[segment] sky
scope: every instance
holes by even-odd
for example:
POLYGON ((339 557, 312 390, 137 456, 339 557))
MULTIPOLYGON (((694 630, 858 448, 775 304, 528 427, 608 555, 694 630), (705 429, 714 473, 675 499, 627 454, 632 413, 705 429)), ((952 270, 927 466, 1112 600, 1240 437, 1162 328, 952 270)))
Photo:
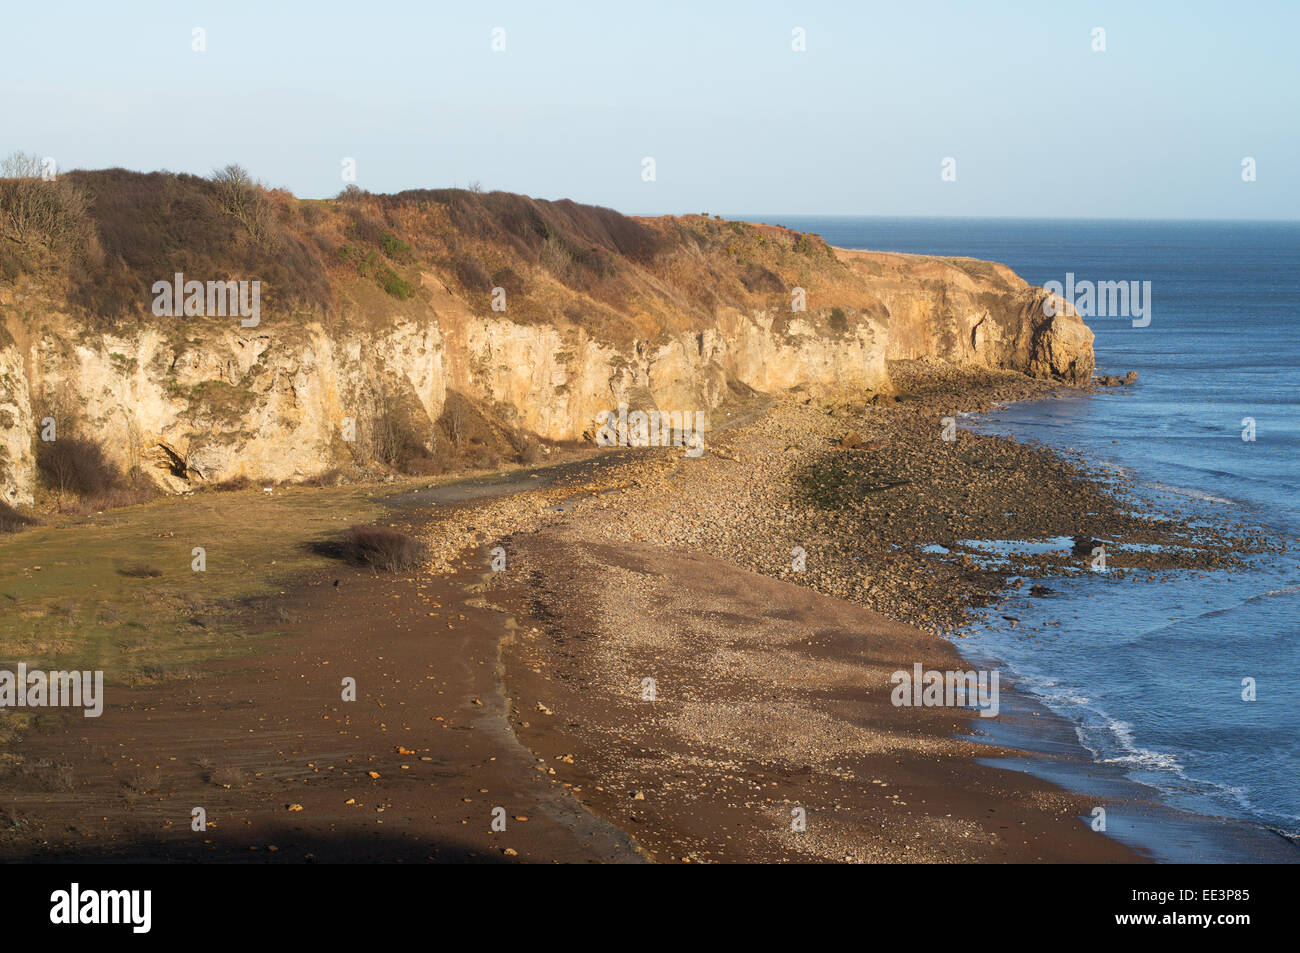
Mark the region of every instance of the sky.
POLYGON ((204 174, 235 161, 265 183, 310 198, 336 195, 352 159, 357 186, 377 192, 470 185, 604 205, 632 214, 1000 216, 1021 217, 1300 219, 1300 2, 889 2, 527 2, 135 2, 72 2, 10 4, 0 28, 0 156, 18 150, 54 158, 60 169, 119 167, 204 174), (1243 181, 1245 159, 1253 159, 1255 180, 1243 181))

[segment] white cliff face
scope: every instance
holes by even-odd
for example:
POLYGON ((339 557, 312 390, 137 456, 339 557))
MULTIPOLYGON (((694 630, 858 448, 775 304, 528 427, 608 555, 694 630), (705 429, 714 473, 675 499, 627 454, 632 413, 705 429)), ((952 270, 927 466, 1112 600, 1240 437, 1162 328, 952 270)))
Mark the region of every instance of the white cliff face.
POLYGON ((0 298, 0 314, 19 331, 0 347, 0 494, 9 502, 30 503, 36 474, 34 453, 43 413, 54 417, 59 431, 94 437, 122 469, 140 465, 166 487, 177 492, 198 483, 244 477, 271 480, 302 480, 352 457, 343 435, 345 417, 364 422, 387 393, 395 403, 410 398, 412 412, 436 420, 447 394, 443 343, 436 322, 406 322, 375 332, 334 336, 315 323, 284 333, 273 327, 250 329, 199 319, 167 329, 144 326, 130 333, 85 333, 65 314, 46 310, 39 321, 19 319, 0 298))
POLYGON ((884 322, 865 320, 841 334, 819 330, 806 312, 787 315, 735 316, 733 320, 723 322, 723 338, 728 342, 721 360, 730 374, 759 391, 776 392, 801 386, 817 394, 839 391, 888 390, 889 382, 885 361, 888 332, 884 322))
POLYGON ((29 504, 35 477, 33 398, 57 417, 76 416, 123 469, 142 464, 171 490, 243 476, 266 481, 303 479, 352 458, 342 432, 346 417, 364 426, 380 391, 414 417, 414 430, 431 434, 450 387, 502 408, 518 426, 549 439, 577 439, 592 428, 597 414, 624 401, 635 408, 709 412, 726 398, 730 379, 767 392, 803 385, 813 391, 886 387, 882 329, 868 324, 836 338, 819 335, 805 319, 780 327, 770 316, 731 314, 719 329, 687 333, 657 343, 635 342, 626 352, 594 340, 579 328, 516 324, 502 318, 457 316, 455 333, 444 339, 437 315, 372 333, 333 338, 319 325, 309 325, 283 338, 269 322, 259 329, 201 327, 196 335, 171 336, 147 327, 132 335, 87 335, 71 344, 61 319, 34 331, 24 353, 15 343, 0 351, 0 445, 4 450, 0 489, 8 499, 29 504), (36 369, 28 379, 23 365, 36 369))
POLYGON ((9 504, 28 505, 32 503, 32 479, 35 463, 32 446, 33 429, 37 424, 32 413, 25 367, 19 350, 11 341, 7 342, 0 328, 0 499, 9 504))
POLYGON ((591 337, 582 327, 514 323, 504 315, 473 315, 432 276, 425 276, 429 305, 362 326, 271 319, 252 330, 222 319, 180 318, 107 333, 91 332, 50 301, 0 288, 0 499, 30 504, 36 477, 35 452, 41 413, 49 413, 94 437, 124 470, 139 464, 170 490, 239 477, 269 481, 305 479, 360 457, 345 438, 345 421, 353 419, 361 431, 384 407, 400 411, 414 433, 431 435, 451 389, 469 395, 527 431, 552 439, 576 439, 593 429, 597 413, 625 402, 635 409, 708 413, 725 399, 733 382, 767 393, 802 387, 812 394, 890 390, 886 357, 924 357, 1018 368, 1032 374, 1087 381, 1092 371, 1091 333, 1074 314, 1044 319, 1041 293, 1002 268, 991 282, 929 259, 923 268, 899 256, 844 252, 853 267, 870 268, 884 309, 880 317, 859 315, 836 331, 815 314, 720 310, 713 326, 617 345, 591 337))
POLYGON ((472 318, 464 332, 465 350, 447 356, 459 389, 477 397, 499 401, 514 409, 521 427, 550 439, 575 439, 594 427, 597 413, 625 402, 634 408, 706 413, 726 400, 729 380, 771 393, 802 385, 812 392, 888 388, 883 326, 867 324, 838 337, 818 333, 807 320, 795 320, 783 329, 770 315, 725 315, 718 328, 684 333, 659 342, 637 341, 624 351, 594 340, 581 330, 517 324, 501 319, 472 318))

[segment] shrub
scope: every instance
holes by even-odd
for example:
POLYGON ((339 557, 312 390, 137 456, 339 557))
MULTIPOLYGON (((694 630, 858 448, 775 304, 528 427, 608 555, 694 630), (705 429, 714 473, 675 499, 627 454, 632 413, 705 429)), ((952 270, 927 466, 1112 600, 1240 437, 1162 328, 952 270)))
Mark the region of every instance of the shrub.
POLYGON ((113 169, 69 172, 63 178, 85 190, 91 199, 89 209, 99 253, 73 272, 70 300, 98 319, 101 330, 122 317, 149 314, 153 282, 182 271, 189 279, 254 279, 262 281, 262 317, 295 309, 329 310, 333 302, 328 276, 313 239, 280 226, 276 217, 278 194, 269 195, 255 186, 253 202, 265 207, 265 222, 252 228, 265 228, 265 241, 258 241, 229 209, 239 212, 240 206, 221 194, 236 186, 190 175, 159 172, 144 174, 113 169))
POLYGON ((231 164, 214 172, 211 178, 216 188, 218 201, 223 211, 244 226, 255 242, 262 243, 267 239, 271 221, 271 207, 261 187, 253 181, 248 172, 237 164, 231 164))
POLYGON ((237 476, 215 481, 207 485, 207 489, 219 492, 232 492, 246 490, 254 487, 255 483, 247 476, 242 474, 237 476))
POLYGON ((85 248, 91 233, 87 209, 88 202, 85 191, 64 178, 49 180, 42 178, 42 163, 36 156, 15 152, 0 162, 0 233, 20 245, 41 244, 53 250, 79 252, 85 248))
POLYGON ((490 277, 479 261, 475 257, 463 256, 456 259, 453 263, 454 274, 464 290, 468 292, 484 293, 490 291, 493 286, 490 277))
POLYGON ((382 263, 379 253, 373 249, 366 249, 356 245, 346 244, 338 248, 338 258, 342 261, 353 265, 361 277, 375 280, 389 294, 401 300, 409 299, 415 296, 415 287, 399 275, 393 269, 382 263))
POLYGON ((47 486, 55 493, 58 507, 63 511, 69 495, 78 496, 82 510, 100 510, 143 503, 157 495, 157 487, 137 468, 125 478, 118 467, 106 458, 101 447, 91 439, 75 436, 61 436, 56 440, 38 443, 36 457, 37 466, 47 486))
POLYGON ((11 282, 17 278, 23 271, 23 259, 5 244, 0 246, 0 280, 11 282))
POLYGON ((401 262, 410 262, 414 257, 413 249, 410 245, 391 234, 384 233, 380 239, 380 247, 384 254, 391 259, 401 262))
POLYGON ((392 571, 412 569, 422 564, 427 557, 427 547, 420 541, 398 530, 376 525, 354 525, 343 533, 340 540, 338 555, 351 561, 369 565, 374 569, 392 571))
POLYGON ((543 457, 541 446, 536 440, 526 439, 523 443, 521 448, 517 452, 517 458, 518 462, 524 465, 533 465, 542 461, 543 457))
POLYGON ((400 465, 401 472, 406 475, 420 477, 434 476, 446 472, 445 462, 432 456, 412 455, 403 460, 400 465))
POLYGON ((36 462, 49 487, 56 492, 61 503, 65 494, 72 493, 84 498, 102 495, 121 483, 121 475, 115 466, 105 458, 102 448, 92 440, 74 436, 62 436, 55 440, 40 442, 37 447, 36 462))
POLYGON ((38 523, 36 519, 19 512, 4 501, 0 501, 0 533, 14 533, 38 523))
POLYGON ((740 276, 741 280, 747 291, 754 293, 783 293, 785 289, 785 284, 780 277, 767 268, 751 263, 740 276))
POLYGON ((81 509, 88 511, 99 511, 145 503, 159 495, 157 487, 141 474, 127 478, 123 483, 114 486, 99 494, 83 498, 81 509))
POLYGON ((415 288, 408 282, 391 269, 385 267, 380 270, 378 277, 385 291, 389 294, 401 300, 409 299, 415 296, 415 288))
POLYGON ((334 467, 301 480, 300 485, 312 487, 326 487, 342 485, 345 481, 345 475, 340 468, 334 467))

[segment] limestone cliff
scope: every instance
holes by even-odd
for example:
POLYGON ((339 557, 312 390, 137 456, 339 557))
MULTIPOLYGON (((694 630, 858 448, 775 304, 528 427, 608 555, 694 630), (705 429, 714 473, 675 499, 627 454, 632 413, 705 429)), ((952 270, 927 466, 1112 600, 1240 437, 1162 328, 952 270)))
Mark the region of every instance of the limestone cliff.
POLYGON ((94 238, 83 257, 63 266, 29 262, 0 277, 0 495, 9 502, 32 502, 42 419, 92 434, 123 468, 139 466, 171 490, 243 476, 268 481, 304 479, 342 464, 364 461, 381 429, 399 421, 403 437, 434 458, 445 449, 450 394, 500 417, 503 424, 553 440, 580 439, 599 411, 623 401, 643 409, 710 411, 737 388, 773 392, 799 387, 813 393, 890 391, 886 359, 917 356, 1002 367, 1079 384, 1092 375, 1091 331, 1074 314, 1045 318, 1042 289, 1031 288, 1005 267, 982 262, 832 249, 819 239, 780 228, 704 218, 629 219, 611 211, 498 193, 421 192, 309 202, 281 193, 257 193, 265 218, 256 229, 222 214, 221 199, 202 178, 115 172, 79 174, 90 196, 94 238), (254 327, 244 327, 238 316, 155 316, 153 289, 180 271, 188 281, 261 281, 264 306, 254 327))

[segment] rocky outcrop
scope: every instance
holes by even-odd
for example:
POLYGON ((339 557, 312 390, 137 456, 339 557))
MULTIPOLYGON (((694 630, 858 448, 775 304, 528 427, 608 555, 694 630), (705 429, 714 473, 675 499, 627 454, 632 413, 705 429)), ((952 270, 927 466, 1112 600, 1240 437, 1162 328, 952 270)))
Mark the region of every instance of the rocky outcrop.
POLYGON ((1019 370, 1031 376, 1081 385, 1089 381, 1094 367, 1093 334, 1070 304, 1040 288, 1032 287, 1004 265, 970 259, 946 259, 922 256, 839 250, 852 269, 871 281, 889 313, 888 358, 895 359, 935 358, 959 364, 970 364, 1019 370))
POLYGON ((596 414, 621 402, 646 410, 708 412, 739 387, 774 393, 798 387, 811 394, 890 392, 887 359, 921 357, 1014 369, 1071 383, 1087 382, 1093 369, 1090 331, 1075 314, 1044 315, 1045 291, 1030 287, 1004 266, 969 260, 835 250, 787 230, 695 219, 607 225, 659 234, 653 258, 618 258, 597 244, 599 286, 544 248, 535 266, 520 258, 487 279, 507 283, 526 273, 531 304, 497 314, 429 252, 426 263, 405 269, 414 292, 395 301, 358 276, 330 273, 338 307, 267 315, 256 328, 223 318, 136 318, 100 331, 49 282, 25 275, 0 287, 0 497, 30 504, 35 480, 35 450, 42 416, 78 421, 123 468, 139 465, 172 490, 229 479, 300 480, 363 457, 367 430, 394 413, 436 453, 435 425, 452 391, 469 396, 510 425, 551 440, 576 439, 591 430, 596 414), (792 311, 796 288, 807 307, 792 311), (539 319, 543 304, 561 316, 539 319))

